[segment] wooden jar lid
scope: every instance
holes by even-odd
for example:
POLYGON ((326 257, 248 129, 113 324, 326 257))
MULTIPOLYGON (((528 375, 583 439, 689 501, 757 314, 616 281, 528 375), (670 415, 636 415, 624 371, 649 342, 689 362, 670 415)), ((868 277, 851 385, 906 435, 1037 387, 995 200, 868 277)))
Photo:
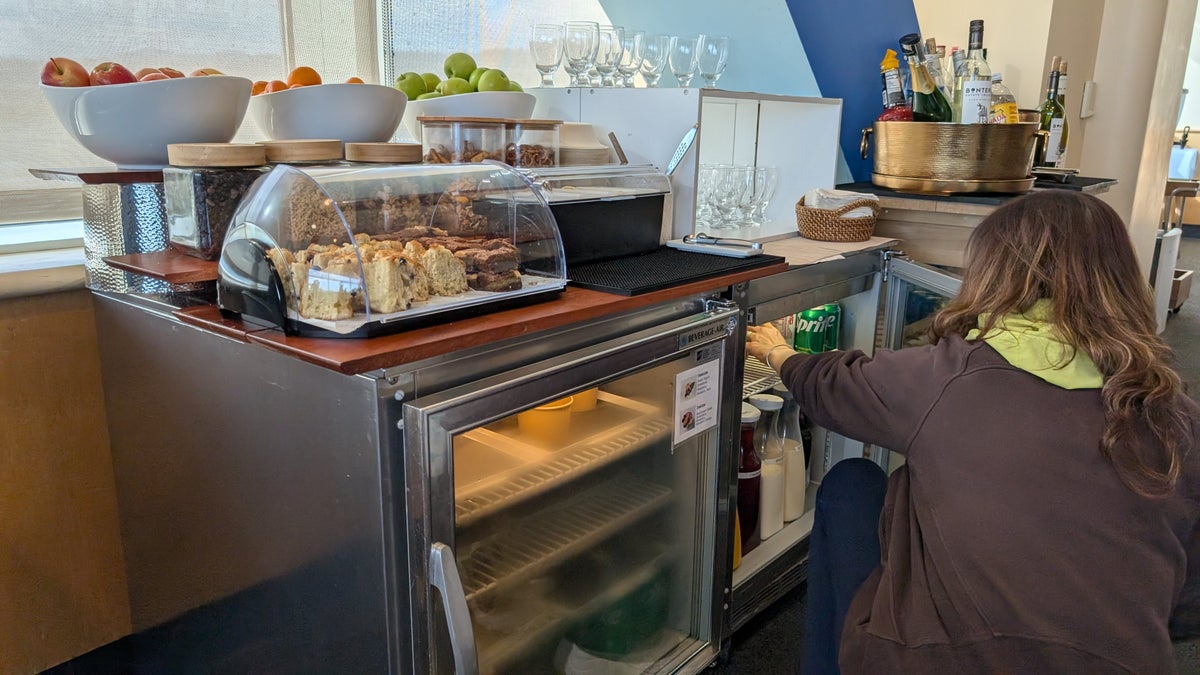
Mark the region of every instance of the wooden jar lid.
POLYGON ((342 142, 337 139, 311 139, 309 140, 295 140, 265 141, 261 143, 266 149, 266 157, 269 162, 316 162, 341 160, 343 156, 342 142))
POLYGON ((361 162, 396 163, 419 163, 422 158, 422 144, 415 143, 361 142, 361 143, 345 143, 345 156, 347 160, 361 162))
POLYGON ((258 144, 230 143, 189 143, 185 144, 168 144, 167 148, 169 165, 185 167, 220 167, 229 168, 262 166, 267 162, 266 148, 258 144))

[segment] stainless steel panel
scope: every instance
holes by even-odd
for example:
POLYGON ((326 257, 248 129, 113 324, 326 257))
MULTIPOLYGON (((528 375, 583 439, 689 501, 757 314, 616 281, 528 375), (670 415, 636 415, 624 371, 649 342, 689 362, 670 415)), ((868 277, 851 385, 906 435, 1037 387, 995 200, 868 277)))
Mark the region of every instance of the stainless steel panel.
POLYGON ((808 308, 839 300, 871 288, 875 274, 881 270, 881 259, 877 251, 853 255, 841 260, 828 261, 821 264, 794 268, 782 273, 749 281, 746 300, 750 313, 748 322, 755 323, 798 312, 808 308))
POLYGON ((85 267, 87 286, 94 290, 124 293, 167 293, 201 289, 205 284, 174 284, 110 267, 102 259, 109 256, 165 251, 169 244, 163 183, 149 183, 84 185, 83 191, 85 267))
POLYGON ((262 348, 219 337, 125 302, 124 297, 97 296, 96 317, 134 629, 167 637, 163 649, 189 648, 180 661, 163 663, 164 672, 179 672, 178 667, 249 672, 273 669, 294 672, 404 672, 409 640, 400 635, 397 606, 406 603, 407 563, 402 557, 406 518, 404 501, 392 502, 392 453, 382 451, 381 403, 372 380, 341 375, 262 348))

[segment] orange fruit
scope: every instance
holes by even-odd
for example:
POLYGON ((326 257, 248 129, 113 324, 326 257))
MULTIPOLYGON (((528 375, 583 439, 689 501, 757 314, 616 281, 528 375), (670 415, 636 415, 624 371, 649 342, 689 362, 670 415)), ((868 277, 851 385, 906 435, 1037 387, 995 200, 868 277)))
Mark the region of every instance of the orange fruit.
POLYGON ((346 83, 359 84, 363 84, 364 82, 362 79, 356 76, 353 76, 347 79, 346 83))
POLYGON ((287 83, 279 80, 273 80, 268 82, 264 90, 264 93, 271 93, 288 89, 287 83))
POLYGON ((292 70, 287 77, 287 83, 289 86, 300 85, 318 85, 322 83, 321 77, 313 68, 305 66, 301 66, 292 70))
POLYGON ((300 83, 295 83, 297 84, 293 84, 288 87, 290 89, 301 88, 306 86, 310 86, 300 83))
POLYGON ((266 89, 269 84, 265 81, 255 81, 252 86, 252 95, 257 95, 263 93, 266 89))

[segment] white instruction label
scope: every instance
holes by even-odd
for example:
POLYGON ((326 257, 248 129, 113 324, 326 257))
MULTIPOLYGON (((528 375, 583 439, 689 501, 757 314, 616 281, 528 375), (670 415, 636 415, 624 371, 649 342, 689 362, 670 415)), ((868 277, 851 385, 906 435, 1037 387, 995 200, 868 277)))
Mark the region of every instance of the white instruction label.
POLYGON ((714 359, 676 375, 673 417, 673 446, 718 425, 719 419, 719 403, 720 383, 719 360, 714 359))

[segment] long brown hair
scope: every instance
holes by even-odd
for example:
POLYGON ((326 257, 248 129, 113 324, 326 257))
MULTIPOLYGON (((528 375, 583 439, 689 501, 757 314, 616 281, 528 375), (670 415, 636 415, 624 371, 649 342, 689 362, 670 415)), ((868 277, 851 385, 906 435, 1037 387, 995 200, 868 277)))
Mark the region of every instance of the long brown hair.
POLYGON ((1035 193, 1009 201, 979 223, 968 244, 961 292, 934 317, 930 333, 935 342, 948 335, 962 335, 979 326, 986 335, 1003 315, 1028 311, 1038 299, 1051 299, 1052 321, 1068 343, 1092 358, 1103 377, 1102 397, 1106 422, 1099 449, 1109 459, 1121 480, 1140 495, 1160 496, 1172 491, 1181 470, 1182 458, 1191 446, 1191 426, 1182 408, 1183 383, 1169 364, 1173 352, 1158 335, 1150 288, 1140 271, 1126 228, 1113 209, 1095 197, 1057 190, 1035 193), (1138 429, 1149 430, 1156 443, 1141 443, 1138 429))

